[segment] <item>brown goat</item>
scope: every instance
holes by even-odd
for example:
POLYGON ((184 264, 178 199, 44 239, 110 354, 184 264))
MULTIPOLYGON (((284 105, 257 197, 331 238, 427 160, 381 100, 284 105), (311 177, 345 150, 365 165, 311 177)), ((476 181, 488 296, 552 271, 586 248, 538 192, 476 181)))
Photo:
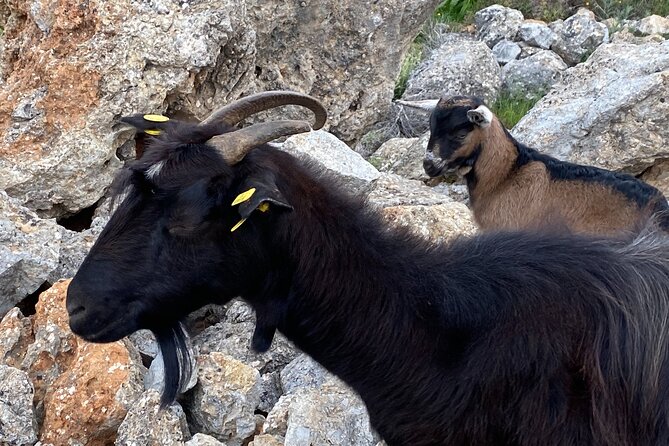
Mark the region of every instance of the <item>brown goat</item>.
POLYGON ((455 170, 466 179, 474 216, 481 229, 535 229, 549 225, 560 225, 577 232, 610 235, 637 231, 654 214, 659 213, 659 223, 665 229, 669 229, 669 216, 665 215, 668 208, 667 201, 660 191, 630 175, 561 161, 539 152, 516 141, 500 121, 478 98, 458 96, 445 98, 438 101, 398 102, 402 104, 431 111, 430 124, 431 133, 423 164, 427 174, 435 178, 450 170, 455 170))

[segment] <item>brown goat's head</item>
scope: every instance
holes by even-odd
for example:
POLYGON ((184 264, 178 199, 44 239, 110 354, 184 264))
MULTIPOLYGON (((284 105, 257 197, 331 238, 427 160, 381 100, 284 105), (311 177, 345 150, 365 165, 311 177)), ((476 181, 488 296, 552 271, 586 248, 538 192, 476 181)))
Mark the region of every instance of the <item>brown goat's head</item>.
POLYGON ((484 138, 485 129, 489 127, 495 118, 493 114, 485 105, 482 100, 475 97, 455 96, 443 98, 437 101, 398 101, 398 103, 430 112, 430 129, 431 133, 423 163, 426 173, 434 178, 448 171, 455 170, 462 175, 468 173, 472 166, 480 149, 480 145, 484 138))

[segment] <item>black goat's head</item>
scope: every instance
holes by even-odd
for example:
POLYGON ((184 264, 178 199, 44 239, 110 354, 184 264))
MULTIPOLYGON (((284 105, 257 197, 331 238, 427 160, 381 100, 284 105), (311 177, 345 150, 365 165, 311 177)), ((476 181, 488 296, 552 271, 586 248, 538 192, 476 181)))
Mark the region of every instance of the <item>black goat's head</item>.
POLYGON ((249 115, 281 105, 303 105, 316 114, 315 129, 323 126, 327 115, 321 104, 308 96, 287 92, 267 92, 245 98, 220 109, 198 125, 167 121, 160 126, 161 134, 152 141, 143 157, 122 171, 114 186, 120 204, 84 261, 68 288, 67 305, 72 331, 92 342, 112 342, 144 327, 160 334, 168 331, 192 310, 212 301, 222 303, 259 285, 266 254, 263 226, 292 208, 278 189, 273 168, 253 161, 253 152, 243 159, 248 151, 278 137, 308 131, 311 127, 306 121, 279 121, 259 123, 237 131, 233 126, 249 115), (247 219, 253 221, 237 229, 247 219))
POLYGON ((396 101, 400 104, 430 112, 430 129, 431 133, 423 162, 426 173, 433 177, 439 176, 447 171, 457 169, 459 173, 463 175, 470 171, 481 143, 485 139, 483 132, 493 123, 494 115, 481 100, 475 97, 455 96, 443 98, 439 100, 415 101, 396 101))

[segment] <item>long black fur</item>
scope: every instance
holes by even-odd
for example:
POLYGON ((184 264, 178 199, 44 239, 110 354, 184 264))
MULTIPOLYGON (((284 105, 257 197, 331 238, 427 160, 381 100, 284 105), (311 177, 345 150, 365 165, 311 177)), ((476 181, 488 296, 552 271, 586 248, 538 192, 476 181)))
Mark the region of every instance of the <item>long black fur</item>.
MULTIPOLYGON (((141 328, 171 326, 195 308, 211 302, 224 303, 239 294, 256 309, 258 323, 253 344, 264 350, 276 329, 356 390, 367 404, 372 424, 390 445, 514 445, 531 446, 576 445, 669 445, 669 238, 653 230, 632 241, 603 240, 568 234, 490 233, 435 246, 403 229, 390 228, 363 200, 344 193, 334 182, 287 154, 265 147, 255 149, 239 164, 231 168, 206 145, 186 143, 181 134, 167 132, 116 185, 127 195, 73 280, 68 293, 68 308, 81 307, 110 323, 110 332, 93 334, 93 317, 70 320, 75 332, 107 342, 141 328), (234 234, 229 230, 240 218, 231 200, 248 187, 249 179, 279 191, 293 209, 273 208, 267 213, 255 212, 234 234), (165 162, 159 175, 149 179, 146 173, 155 162, 165 162), (126 311, 122 326, 115 325, 110 313, 126 311)), ((166 366, 174 368, 165 389, 165 401, 174 397, 186 374, 178 369, 188 362, 166 357, 166 366)), ((181 349, 173 332, 160 344, 167 352, 181 349)))

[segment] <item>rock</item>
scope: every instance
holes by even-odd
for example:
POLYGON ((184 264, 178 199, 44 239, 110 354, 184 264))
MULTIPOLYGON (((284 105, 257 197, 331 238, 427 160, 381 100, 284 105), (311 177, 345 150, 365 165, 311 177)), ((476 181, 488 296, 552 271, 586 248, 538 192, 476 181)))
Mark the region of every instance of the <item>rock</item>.
POLYGON ((429 133, 419 138, 393 138, 382 145, 368 160, 381 171, 392 173, 411 179, 418 180, 426 180, 428 177, 423 168, 422 160, 426 149, 429 138, 429 133))
POLYGON ((347 189, 354 192, 363 188, 379 176, 379 172, 360 155, 352 150, 344 143, 331 134, 324 131, 315 131, 291 136, 280 148, 304 161, 315 163, 318 169, 329 173, 342 180, 342 185, 347 189))
POLYGON ((393 88, 403 56, 423 23, 438 4, 438 0, 383 0, 372 5, 321 0, 298 2, 217 0, 185 3, 161 0, 141 2, 129 0, 87 4, 73 9, 69 2, 37 1, 8 3, 3 14, 3 56, 1 65, 0 108, 0 188, 43 216, 66 216, 95 204, 102 196, 121 164, 116 154, 130 138, 130 132, 112 127, 116 117, 133 113, 155 112, 202 118, 214 108, 252 92, 279 88, 298 90, 322 98, 328 108, 330 128, 345 141, 355 141, 390 108, 393 88))
POLYGON ((28 295, 34 292, 45 282, 49 280, 55 280, 54 275, 58 269, 60 252, 60 243, 65 229, 56 224, 56 220, 42 220, 35 213, 20 205, 18 201, 8 196, 5 192, 0 190, 0 315, 4 315, 9 309, 28 295))
POLYGON ((244 440, 254 433, 256 429, 254 411, 260 401, 260 375, 254 368, 221 353, 215 352, 199 356, 198 361, 199 369, 198 384, 186 397, 184 403, 189 415, 190 424, 196 431, 210 435, 224 442, 228 446, 240 446, 244 440))
POLYGON ((14 367, 19 368, 25 356, 28 346, 34 342, 34 337, 31 320, 23 315, 19 309, 14 307, 5 315, 0 323, 0 364, 5 364, 14 367))
POLYGON ((524 18, 522 12, 499 5, 492 5, 477 12, 474 17, 474 22, 477 32, 477 38, 485 42, 491 48, 500 41, 504 39, 510 40, 514 40, 517 35, 524 18))
POLYGON ((518 58, 523 59, 529 57, 542 51, 544 51, 540 48, 535 47, 529 45, 524 42, 520 42, 518 45, 520 46, 521 50, 521 52, 518 58))
POLYGON ((378 436, 372 431, 365 405, 356 394, 337 379, 332 378, 317 388, 301 388, 290 394, 282 397, 267 418, 261 433, 254 441, 257 446, 280 444, 287 446, 317 445, 374 446, 379 440, 378 436), (267 435, 272 436, 274 440, 264 437, 267 435))
POLYGON ((583 61, 600 45, 609 41, 609 31, 605 24, 596 21, 594 13, 584 8, 580 8, 575 14, 564 21, 559 20, 550 24, 550 28, 557 34, 557 39, 551 47, 568 65, 575 65, 583 61))
POLYGON ((281 380, 278 370, 261 375, 261 391, 260 400, 256 409, 268 414, 282 395, 281 380))
POLYGON ((160 408, 160 394, 153 389, 143 393, 130 409, 125 418, 119 427, 117 436, 114 445, 119 446, 137 446, 180 445, 190 436, 185 413, 179 404, 175 403, 162 410, 160 408))
MULTIPOLYGON (((450 34, 444 38, 444 43, 416 68, 410 76, 407 82, 407 87, 402 97, 403 100, 409 100, 438 99, 444 96, 457 95, 472 95, 480 97, 489 103, 493 103, 499 93, 500 85, 500 68, 492 51, 483 43, 463 36, 459 34, 450 34)), ((426 113, 405 107, 404 113, 401 117, 402 132, 408 136, 417 136, 427 131, 429 122, 426 113)))
POLYGON ((271 435, 259 435, 254 437, 253 441, 248 446, 284 446, 283 440, 271 435))
POLYGON ((559 81, 563 73, 568 67, 557 54, 548 50, 542 50, 537 53, 529 57, 523 59, 512 61, 502 68, 502 89, 513 95, 519 94, 523 94, 529 99, 542 95, 549 90, 555 82, 559 81))
POLYGON ((89 252, 103 227, 95 227, 81 232, 70 231, 66 229, 62 231, 62 237, 60 243, 60 252, 57 271, 51 276, 55 278, 73 277, 87 254, 89 252))
POLYGON ((517 59, 520 55, 522 51, 521 47, 516 43, 506 39, 503 39, 496 44, 492 49, 493 54, 494 54, 497 61, 501 66, 517 59))
POLYGON ((395 174, 385 173, 373 183, 372 188, 368 195, 368 200, 373 204, 382 208, 398 206, 409 206, 418 205, 429 206, 443 204, 452 203, 453 199, 446 194, 436 191, 432 188, 426 186, 420 181, 406 179, 395 174))
POLYGON ((565 71, 563 79, 514 127, 513 133, 521 141, 555 157, 577 163, 593 165, 613 170, 624 170, 634 174, 640 173, 660 158, 666 158, 669 135, 669 41, 659 44, 655 43, 640 45, 617 43, 600 46, 587 62, 565 71))
POLYGON ((382 210, 386 220, 394 224, 408 228, 421 237, 432 240, 437 243, 442 243, 462 234, 470 235, 475 233, 477 228, 470 210, 462 203, 454 203, 428 206, 405 206, 387 207, 382 210))
POLYGON ((328 378, 332 376, 327 370, 307 354, 301 354, 285 367, 281 372, 281 384, 284 394, 288 394, 295 393, 298 389, 309 388, 319 388, 328 378))
POLYGON ((665 197, 669 196, 669 160, 664 159, 657 162, 643 173, 640 178, 644 181, 657 188, 665 195, 665 197))
POLYGON ((148 358, 155 358, 159 353, 159 347, 154 335, 150 330, 139 330, 129 335, 128 339, 137 349, 140 354, 148 358))
MULTIPOLYGON (((159 349, 158 353, 151 363, 148 372, 143 378, 144 388, 147 390, 151 389, 156 391, 162 393, 165 385, 165 370, 163 356, 159 349)), ((183 393, 191 389, 196 385, 198 373, 197 364, 195 357, 195 353, 190 342, 187 343, 190 353, 189 358, 191 358, 191 368, 192 372, 189 381, 179 389, 179 393, 183 393)))
POLYGON ((651 15, 640 20, 634 30, 642 34, 648 35, 657 34, 664 35, 669 34, 669 17, 666 18, 658 15, 651 15))
MULTIPOLYGON (((269 350, 264 353, 257 353, 251 349, 251 340, 255 325, 255 316, 252 321, 232 322, 228 320, 208 328, 193 338, 193 344, 200 354, 206 354, 214 352, 224 353, 256 369, 263 374, 278 371, 295 358, 298 354, 294 346, 281 334, 277 333, 269 350)), ((239 305, 247 306, 247 304, 239 302, 239 305)))
MULTIPOLYGON (((185 443, 185 446, 226 446, 225 444, 220 442, 213 437, 200 433, 196 433, 190 440, 185 443)), ((251 441, 250 445, 254 444, 251 441)))
POLYGON ((638 45, 648 43, 661 43, 666 39, 661 35, 657 34, 645 35, 639 35, 627 28, 624 28, 623 30, 615 32, 611 37, 611 42, 616 43, 632 43, 638 45))
POLYGON ((251 67, 250 76, 255 78, 259 90, 287 88, 308 92, 322 99, 328 110, 330 131, 347 143, 352 143, 389 110, 395 84, 404 55, 427 19, 432 15, 441 0, 383 0, 372 2, 315 0, 287 2, 282 1, 248 0, 248 15, 253 20, 257 42, 255 67, 251 67))
POLYGON ((0 364, 0 443, 10 445, 33 445, 37 440, 37 425, 33 408, 33 401, 34 391, 31 381, 26 373, 13 367, 0 364))
POLYGON ((558 37, 555 32, 552 31, 545 22, 537 20, 525 20, 520 26, 518 33, 518 37, 523 41, 530 45, 548 50, 556 41, 558 37))

